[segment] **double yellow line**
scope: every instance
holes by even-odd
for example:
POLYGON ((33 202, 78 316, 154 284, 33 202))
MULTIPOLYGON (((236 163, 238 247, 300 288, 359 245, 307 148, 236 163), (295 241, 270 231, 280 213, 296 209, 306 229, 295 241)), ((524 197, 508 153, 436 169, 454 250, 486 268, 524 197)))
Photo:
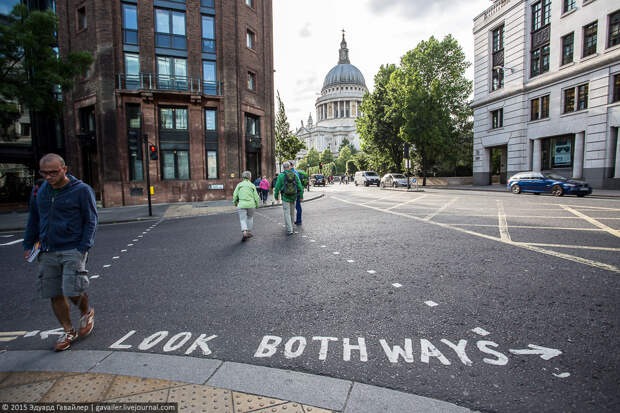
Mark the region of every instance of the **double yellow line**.
POLYGON ((0 342, 8 342, 16 339, 26 334, 28 332, 24 331, 15 331, 11 332, 0 332, 0 342))

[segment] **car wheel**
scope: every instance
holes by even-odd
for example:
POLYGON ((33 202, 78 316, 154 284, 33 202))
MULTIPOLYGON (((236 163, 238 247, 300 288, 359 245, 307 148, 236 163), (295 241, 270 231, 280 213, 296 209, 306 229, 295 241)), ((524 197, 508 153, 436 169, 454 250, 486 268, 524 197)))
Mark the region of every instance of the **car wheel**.
POLYGON ((582 193, 576 195, 579 197, 585 197, 585 194, 580 194, 582 193))
POLYGON ((554 185, 552 188, 552 194, 555 196, 562 196, 564 195, 564 191, 562 187, 559 185, 554 185))
POLYGON ((515 184, 511 186, 511 192, 515 194, 519 194, 521 191, 521 189, 519 185, 517 184, 515 184))
POLYGON ((540 195, 540 192, 535 192, 532 194, 536 195, 540 195))
POLYGON ((365 186, 368 187, 369 185, 369 183, 367 182, 365 182, 365 186))

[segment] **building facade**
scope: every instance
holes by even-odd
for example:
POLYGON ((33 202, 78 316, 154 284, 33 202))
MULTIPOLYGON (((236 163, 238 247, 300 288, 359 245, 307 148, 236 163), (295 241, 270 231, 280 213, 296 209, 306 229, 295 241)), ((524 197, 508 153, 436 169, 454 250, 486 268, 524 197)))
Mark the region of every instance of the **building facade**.
MULTIPOLYGON (((359 135, 356 130, 355 120, 360 114, 360 107, 363 95, 367 92, 365 81, 361 71, 350 63, 347 45, 344 34, 340 46, 338 64, 331 69, 325 77, 320 96, 316 101, 315 106, 316 125, 310 113, 306 126, 302 125, 296 132, 297 137, 305 143, 307 150, 314 148, 320 153, 329 148, 336 157, 344 139, 348 140, 356 149, 360 149, 359 135)), ((298 158, 305 156, 308 151, 305 150, 299 153, 298 158)))
POLYGON ((596 188, 620 188, 620 143, 618 139, 620 124, 620 6, 616 0, 495 0, 492 6, 474 19, 475 61, 474 102, 474 163, 473 178, 475 186, 491 184, 493 152, 501 152, 500 181, 505 182, 506 176, 522 171, 552 171, 564 176, 584 179, 596 188))
POLYGON ((229 198, 243 170, 251 170, 254 176, 261 174, 273 175, 274 166, 273 40, 271 0, 69 0, 57 4, 57 13, 60 19, 59 42, 60 54, 87 49, 94 57, 94 64, 69 94, 65 94, 65 111, 64 115, 67 162, 72 173, 91 185, 104 206, 144 204, 147 195, 146 178, 147 161, 154 202, 200 201, 229 198))

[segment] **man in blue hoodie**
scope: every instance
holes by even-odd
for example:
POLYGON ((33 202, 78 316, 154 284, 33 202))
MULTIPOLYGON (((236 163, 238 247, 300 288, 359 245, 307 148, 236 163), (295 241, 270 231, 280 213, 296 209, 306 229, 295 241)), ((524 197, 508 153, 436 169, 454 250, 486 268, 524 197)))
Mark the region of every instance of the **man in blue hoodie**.
POLYGON ((38 190, 31 195, 28 220, 23 243, 25 252, 23 257, 27 258, 38 242, 40 250, 39 254, 38 287, 41 298, 51 298, 52 308, 64 331, 54 347, 55 351, 64 351, 80 336, 84 337, 90 334, 94 326, 94 309, 88 305, 88 297, 85 291, 89 283, 85 267, 88 251, 93 245, 98 219, 94 194, 91 187, 67 173, 67 167, 62 157, 56 154, 46 154, 40 161, 40 174, 45 180, 38 190), (81 317, 78 331, 74 330, 70 317, 70 307, 67 297, 80 309, 81 317))

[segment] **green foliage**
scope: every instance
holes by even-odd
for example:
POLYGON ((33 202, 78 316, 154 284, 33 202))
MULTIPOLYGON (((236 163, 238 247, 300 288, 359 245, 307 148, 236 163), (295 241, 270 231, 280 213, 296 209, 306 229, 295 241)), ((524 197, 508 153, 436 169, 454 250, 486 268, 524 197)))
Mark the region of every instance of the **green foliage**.
POLYGON ((0 113, 0 126, 5 127, 20 116, 17 104, 21 104, 33 111, 57 116, 62 110, 62 102, 53 94, 59 86, 63 92, 70 90, 77 75, 85 72, 94 59, 88 52, 75 52, 61 58, 57 56, 54 50, 57 43, 56 36, 58 23, 56 15, 50 10, 44 11, 29 11, 26 6, 17 4, 7 18, 7 23, 0 25, 0 113))
POLYGON ((301 171, 301 170, 305 171, 308 167, 308 163, 307 163, 306 159, 301 159, 303 160, 300 160, 296 167, 296 169, 301 171))
POLYGON ((275 126, 275 156, 277 161, 281 164, 288 160, 294 159, 299 151, 305 148, 305 144, 295 136, 290 127, 285 110, 285 108, 278 91, 277 95, 278 109, 275 126))
MULTIPOLYGON (((472 83, 464 77, 465 70, 469 65, 459 43, 449 34, 441 42, 432 37, 427 41, 420 42, 416 48, 408 52, 402 57, 400 66, 392 75, 388 87, 398 110, 401 114, 403 122, 400 132, 401 137, 414 145, 423 177, 438 164, 453 161, 458 158, 457 153, 467 146, 471 135, 467 133, 467 124, 472 115, 467 101, 472 89, 472 83)), ((467 156, 471 157, 471 151, 467 156)))
POLYGON ((334 158, 332 153, 330 149, 326 149, 321 153, 320 158, 320 163, 321 161, 324 165, 330 163, 334 161, 334 158))
POLYGON ((351 159, 346 162, 346 173, 350 175, 355 173, 358 169, 355 160, 351 159))
POLYGON ((317 166, 319 165, 320 159, 320 155, 318 151, 313 147, 311 148, 310 148, 305 158, 305 159, 310 167, 317 166))

